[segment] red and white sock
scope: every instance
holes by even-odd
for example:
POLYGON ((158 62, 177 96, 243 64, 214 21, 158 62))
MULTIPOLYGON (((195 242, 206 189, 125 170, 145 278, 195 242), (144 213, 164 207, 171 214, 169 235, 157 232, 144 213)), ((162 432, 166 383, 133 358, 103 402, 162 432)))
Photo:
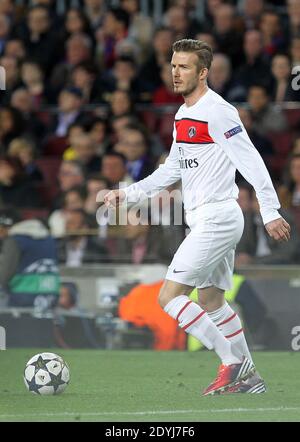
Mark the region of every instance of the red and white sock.
POLYGON ((253 362, 245 337, 240 319, 236 312, 231 308, 226 301, 225 304, 219 309, 213 312, 208 313, 208 315, 226 339, 230 341, 232 345, 232 351, 237 357, 246 356, 249 360, 253 362))
POLYGON ((165 307, 164 310, 172 317, 178 321, 181 328, 199 340, 209 349, 214 349, 220 358, 223 364, 228 365, 240 363, 241 359, 233 354, 230 341, 224 337, 205 311, 197 304, 184 295, 180 295, 171 300, 165 307))

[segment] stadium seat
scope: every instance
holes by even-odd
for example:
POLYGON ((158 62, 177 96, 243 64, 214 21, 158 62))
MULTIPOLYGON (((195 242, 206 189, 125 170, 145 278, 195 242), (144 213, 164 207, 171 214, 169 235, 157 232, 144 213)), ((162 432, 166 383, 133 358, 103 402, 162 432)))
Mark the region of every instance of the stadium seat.
POLYGON ((291 151, 293 142, 295 137, 293 132, 289 132, 286 131, 282 132, 270 132, 268 133, 268 137, 272 143, 274 149, 277 154, 282 155, 287 155, 291 151))
POLYGON ((271 170, 273 180, 280 181, 282 176, 282 173, 286 164, 287 160, 287 155, 282 155, 278 154, 273 157, 269 159, 269 166, 271 170))
POLYGON ((166 149, 169 150, 171 146, 173 138, 174 115, 174 113, 169 113, 163 115, 158 118, 158 126, 157 130, 162 141, 166 149))
POLYGON ((21 212, 22 219, 26 220, 38 218, 39 219, 47 220, 47 219, 49 215, 49 210, 45 209, 27 208, 29 209, 23 209, 19 212, 21 212))
POLYGON ((157 115, 152 111, 143 111, 139 113, 142 120, 149 132, 155 131, 155 129, 157 121, 157 115))
POLYGON ((45 207, 50 208, 51 208, 53 204, 53 200, 54 200, 58 193, 58 186, 54 185, 49 185, 49 183, 47 184, 36 184, 36 189, 40 196, 42 202, 45 207))
POLYGON ((57 186, 57 177, 61 161, 61 158, 57 157, 50 157, 52 158, 46 157, 48 158, 40 158, 36 160, 35 161, 36 165, 38 166, 42 173, 44 177, 44 181, 45 183, 50 185, 51 186, 57 186))
POLYGON ((63 154, 67 147, 67 141, 65 137, 50 136, 47 140, 46 139, 45 146, 43 152, 45 156, 51 156, 62 157, 63 154))
POLYGON ((299 129, 300 119, 300 109, 285 109, 284 112, 289 124, 289 127, 292 129, 299 129))
POLYGON ((37 118, 47 127, 48 127, 51 122, 51 116, 49 112, 47 111, 39 111, 35 113, 37 118))

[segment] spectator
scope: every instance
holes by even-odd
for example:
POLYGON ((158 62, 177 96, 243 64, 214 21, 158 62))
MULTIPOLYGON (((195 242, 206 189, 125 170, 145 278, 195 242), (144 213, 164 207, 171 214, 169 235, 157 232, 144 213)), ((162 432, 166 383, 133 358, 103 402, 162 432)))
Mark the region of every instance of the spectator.
POLYGON ((57 265, 57 261, 55 243, 48 230, 39 220, 34 219, 21 221, 17 214, 13 211, 5 209, 0 212, 0 221, 3 240, 0 271, 0 283, 2 287, 8 294, 8 305, 16 307, 30 307, 34 306, 45 309, 53 306, 57 303, 59 288, 59 275, 57 265))
POLYGON ((253 126, 256 131, 261 135, 266 135, 270 132, 278 132, 286 130, 288 126, 286 119, 280 108, 274 106, 270 102, 270 98, 267 91, 263 86, 258 85, 254 85, 250 87, 248 94, 248 102, 250 107, 250 111, 253 121, 253 126))
POLYGON ((57 61, 57 53, 59 55, 57 35, 51 27, 51 19, 48 7, 47 6, 41 5, 37 5, 30 8, 26 17, 26 25, 25 29, 20 28, 17 32, 17 37, 23 41, 25 45, 26 51, 30 56, 34 60, 42 65, 46 73, 49 73, 57 61))
POLYGON ((213 34, 209 32, 200 32, 196 34, 195 39, 203 41, 211 46, 212 49, 215 54, 217 51, 217 44, 215 38, 213 34))
POLYGON ((87 235, 89 228, 87 217, 83 210, 71 210, 67 212, 66 223, 66 238, 58 240, 58 251, 59 261, 68 267, 79 267, 85 263, 96 263, 107 262, 109 261, 106 249, 100 241, 91 236, 87 235))
POLYGON ((7 107, 0 109, 0 147, 2 147, 2 151, 6 151, 10 142, 14 139, 24 134, 25 130, 25 122, 23 117, 20 111, 11 107, 7 107))
POLYGON ((1 14, 0 12, 0 54, 1 56, 4 52, 6 43, 8 40, 10 32, 10 27, 11 27, 9 18, 4 14, 1 14))
POLYGON ((120 90, 128 92, 134 99, 136 101, 149 101, 151 97, 150 91, 152 86, 143 81, 142 76, 138 76, 137 69, 134 59, 130 57, 126 56, 123 56, 116 58, 115 63, 113 68, 104 78, 104 87, 107 92, 111 91, 120 90))
POLYGON ((32 103, 32 110, 36 111, 40 110, 41 106, 45 105, 48 101, 48 96, 51 95, 51 91, 46 88, 44 81, 44 74, 40 65, 36 62, 28 60, 23 62, 21 69, 21 79, 23 83, 30 95, 32 103))
MULTIPOLYGON (((72 142, 72 146, 65 153, 69 158, 72 152, 73 156, 73 159, 82 164, 86 172, 90 173, 99 171, 101 166, 101 159, 96 153, 96 147, 92 142, 91 137, 87 134, 82 134, 75 138, 72 142)), ((66 159, 64 154, 64 159, 66 159)))
POLYGON ((87 131, 95 148, 95 151, 97 155, 101 156, 107 151, 110 144, 110 139, 108 133, 108 129, 106 120, 99 117, 93 118, 90 122, 87 127, 87 131))
POLYGON ((123 233, 118 241, 117 240, 116 256, 119 260, 135 264, 162 262, 166 263, 170 261, 174 247, 174 239, 164 235, 162 227, 157 225, 153 226, 150 225, 145 215, 142 213, 128 212, 128 223, 123 227, 122 231, 123 233))
POLYGON ((19 159, 23 165, 26 176, 33 182, 38 182, 43 181, 43 175, 42 173, 34 161, 35 153, 35 149, 33 143, 25 139, 21 138, 16 138, 9 144, 8 154, 10 157, 14 157, 19 159))
POLYGON ((123 129, 121 139, 114 147, 114 151, 118 152, 124 155, 127 161, 126 166, 130 177, 135 181, 139 181, 153 172, 154 166, 149 157, 149 141, 146 133, 140 125, 130 125, 123 129))
POLYGON ((127 114, 120 115, 118 116, 114 116, 111 120, 111 126, 112 132, 111 136, 113 143, 116 143, 121 140, 121 136, 123 129, 127 126, 131 124, 138 124, 139 120, 137 116, 136 116, 129 113, 127 114))
POLYGON ((252 200, 253 188, 248 182, 244 181, 243 181, 238 184, 239 189, 239 193, 237 201, 241 208, 244 214, 252 211, 252 200))
POLYGON ((73 148, 72 147, 73 143, 77 138, 86 133, 83 124, 79 123, 73 123, 68 127, 67 136, 67 142, 68 148, 64 151, 63 158, 64 160, 69 161, 75 160, 75 153, 73 148))
MULTIPOLYGON (((92 42, 90 38, 86 35, 81 33, 69 37, 69 38, 66 42, 66 49, 65 60, 60 63, 54 68, 51 76, 50 83, 56 94, 60 92, 65 86, 65 85, 70 83, 71 75, 74 67, 81 63, 86 62, 92 62, 92 42)), ((55 100, 56 95, 52 96, 55 100)))
POLYGON ((224 2, 224 0, 206 0, 205 5, 204 13, 205 15, 204 20, 202 24, 203 30, 205 32, 208 30, 212 29, 212 28, 214 24, 214 16, 216 11, 224 2))
POLYGON ((100 191, 108 189, 109 185, 108 180, 99 173, 98 174, 94 173, 89 175, 86 180, 87 194, 84 205, 84 209, 88 215, 95 215, 99 207, 99 203, 97 201, 97 196, 100 191))
POLYGON ((296 0, 287 0, 287 8, 289 23, 289 32, 291 37, 293 38, 299 36, 300 30, 300 5, 298 1, 296 0))
POLYGON ((116 90, 111 94, 109 103, 110 105, 110 109, 108 118, 109 120, 114 117, 119 116, 130 114, 133 114, 133 109, 134 105, 130 95, 127 91, 123 90, 116 90))
POLYGON ((174 90, 172 74, 172 69, 169 63, 165 63, 161 66, 160 75, 162 81, 162 85, 155 90, 153 94, 152 103, 155 105, 178 104, 183 104, 183 98, 179 95, 174 93, 174 90))
POLYGON ((259 134, 253 124, 253 119, 250 110, 244 107, 238 107, 239 116, 246 129, 250 139, 262 157, 268 168, 271 170, 272 158, 274 157, 275 153, 271 143, 268 138, 263 135, 259 134))
POLYGON ((46 128, 42 121, 39 119, 34 111, 34 107, 32 98, 30 94, 26 88, 22 87, 17 89, 12 93, 11 98, 10 104, 13 108, 22 113, 22 116, 24 120, 24 124, 29 135, 33 140, 40 142, 44 137, 46 132, 46 128))
POLYGON ((0 59, 0 65, 4 68, 6 77, 5 81, 6 85, 5 95, 3 92, 0 96, 0 103, 3 105, 8 105, 10 100, 11 95, 15 89, 21 85, 18 64, 16 57, 6 56, 2 56, 0 59))
POLYGON ((267 264, 271 265, 286 264, 291 264, 295 263, 299 244, 299 238, 295 228, 293 218, 290 212, 282 209, 282 215, 287 219, 291 226, 291 240, 287 242, 277 242, 268 235, 263 224, 259 209, 259 205, 256 198, 253 195, 252 200, 251 210, 244 212, 245 225, 242 237, 237 247, 235 265, 238 268, 244 265, 255 264, 267 264))
POLYGON ((260 21, 260 18, 264 10, 265 4, 264 0, 244 0, 241 12, 244 24, 246 29, 248 30, 257 29, 259 25, 260 21))
POLYGON ((101 26, 102 26, 106 9, 106 5, 104 0, 84 0, 84 9, 85 13, 89 20, 89 22, 93 30, 95 31, 101 26))
POLYGON ((237 86, 234 86, 231 80, 232 75, 231 68, 231 64, 230 60, 227 56, 223 54, 218 53, 214 55, 214 56, 209 73, 208 81, 210 88, 219 94, 225 99, 232 102, 243 101, 244 95, 244 89, 237 86))
POLYGON ((243 46, 244 50, 245 60, 238 68, 236 75, 234 77, 237 84, 244 88, 244 98, 246 98, 247 92, 250 87, 257 83, 258 78, 261 85, 268 88, 271 82, 270 67, 269 61, 263 52, 263 44, 262 35, 260 31, 253 29, 245 32, 243 46))
POLYGON ((159 27, 155 32, 153 38, 153 51, 141 68, 140 75, 146 82, 151 84, 154 90, 158 87, 162 85, 160 74, 160 70, 163 65, 170 62, 172 49, 171 48, 174 41, 174 35, 172 29, 165 27, 159 27))
POLYGON ((59 96, 59 107, 58 112, 54 119, 53 125, 53 129, 57 137, 66 137, 68 129, 71 124, 81 122, 84 118, 84 114, 82 110, 83 98, 82 92, 77 88, 73 87, 69 87, 62 90, 59 96))
POLYGON ((290 46, 290 51, 292 67, 295 67, 300 65, 300 36, 292 38, 290 46))
POLYGON ((85 14, 85 12, 79 9, 72 7, 67 10, 65 17, 63 36, 63 42, 71 36, 81 33, 87 35, 92 39, 93 35, 88 18, 85 14))
POLYGON ((71 76, 71 81, 72 85, 80 90, 83 96, 84 104, 93 103, 98 103, 104 100, 102 98, 103 91, 98 77, 97 76, 98 72, 97 68, 93 63, 89 62, 82 62, 75 66, 72 71, 71 76))
POLYGON ((78 305, 79 295, 78 288, 76 284, 72 282, 62 282, 60 285, 60 289, 58 302, 57 306, 62 309, 70 311, 70 310, 74 310, 77 306, 78 305))
POLYGON ((299 211, 300 207, 300 150, 297 154, 297 145, 295 145, 294 152, 289 160, 288 169, 288 174, 286 178, 284 183, 279 187, 278 192, 279 197, 282 207, 288 210, 293 211, 296 216, 297 225, 299 233, 300 233, 299 211))
POLYGON ((227 55, 230 59, 232 66, 234 69, 241 64, 243 60, 242 37, 241 32, 238 31, 235 26, 236 14, 235 8, 229 4, 222 4, 215 10, 214 15, 214 24, 213 31, 217 44, 219 51, 227 55))
POLYGON ((101 173, 108 181, 110 189, 118 188, 119 183, 125 183, 126 186, 133 183, 133 180, 127 172, 126 163, 126 158, 120 153, 115 152, 111 152, 103 155, 102 162, 101 173))
POLYGON ((140 48, 143 59, 144 59, 148 52, 151 45, 152 38, 153 32, 153 23, 151 19, 140 12, 139 3, 141 3, 137 0, 121 0, 120 3, 121 6, 129 15, 130 22, 129 20, 128 38, 136 42, 140 48))
POLYGON ((193 29, 191 21, 189 17, 185 8, 181 6, 172 5, 168 8, 165 14, 164 19, 164 24, 168 27, 173 30, 174 34, 174 39, 177 40, 184 38, 191 38, 194 34, 195 29, 193 29))
POLYGON ((58 176, 59 189, 59 193, 54 203, 54 208, 61 207, 63 201, 64 193, 76 186, 80 186, 84 185, 85 179, 85 173, 82 165, 76 161, 62 161, 59 171, 58 176))
POLYGON ((96 34, 97 42, 97 52, 99 57, 101 57, 103 63, 103 67, 108 68, 113 67, 115 61, 116 55, 116 47, 121 41, 127 37, 130 18, 127 12, 121 8, 114 7, 107 10, 104 17, 103 26, 98 30, 96 34))
POLYGON ((0 12, 1 14, 5 14, 9 19, 13 20, 15 11, 15 5, 13 0, 2 0, 0 4, 0 12))
POLYGON ((22 62, 26 57, 26 50, 23 41, 20 39, 15 38, 11 38, 6 42, 4 54, 7 57, 11 57, 16 58, 18 62, 22 62))
POLYGON ((260 18, 259 30, 260 30, 262 34, 263 46, 263 53, 270 57, 274 56, 278 52, 285 51, 286 47, 286 42, 283 33, 279 15, 275 11, 267 10, 263 12, 260 18))
POLYGON ((272 100, 277 103, 281 103, 287 101, 300 101, 300 96, 299 91, 293 90, 292 85, 291 66, 291 62, 288 56, 283 54, 278 54, 273 57, 271 70, 273 75, 273 79, 272 100))
POLYGON ((66 232, 66 222, 67 214, 69 210, 78 210, 84 208, 85 200, 87 195, 85 187, 81 186, 76 186, 65 192, 63 199, 63 203, 62 208, 54 211, 50 216, 48 222, 50 229, 52 235, 57 238, 65 236, 66 232))
POLYGON ((6 156, 0 158, 0 199, 4 205, 9 205, 18 208, 32 208, 40 206, 40 199, 31 179, 25 175, 25 171, 19 159, 6 156))

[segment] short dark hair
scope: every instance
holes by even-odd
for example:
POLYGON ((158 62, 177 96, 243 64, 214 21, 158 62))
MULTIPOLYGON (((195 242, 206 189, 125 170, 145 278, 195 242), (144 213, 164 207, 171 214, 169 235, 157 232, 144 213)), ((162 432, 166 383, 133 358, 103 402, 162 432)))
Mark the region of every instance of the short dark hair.
POLYGON ((95 181, 101 181, 105 182, 106 186, 110 185, 109 184, 109 182, 106 177, 105 177, 99 172, 93 172, 87 175, 86 181, 94 180, 95 181))
POLYGON ((107 13, 111 13, 118 22, 122 22, 127 29, 130 23, 130 17, 127 11, 119 7, 112 7, 107 10, 107 13))
POLYGON ((74 186, 65 192, 64 197, 64 202, 65 202, 67 194, 72 193, 70 192, 75 192, 79 195, 82 200, 85 200, 87 196, 87 191, 85 186, 74 186))
POLYGON ((148 148, 150 142, 148 133, 145 127, 141 123, 137 122, 138 123, 132 122, 131 122, 127 125, 126 125, 124 129, 138 132, 142 135, 145 144, 148 148))
POLYGON ((199 69, 205 68, 210 69, 213 57, 213 54, 211 46, 205 42, 200 40, 188 39, 182 39, 175 42, 172 47, 173 52, 186 52, 195 53, 197 56, 199 61, 198 65, 199 69))
POLYGON ((102 159, 109 157, 115 157, 120 159, 125 166, 127 161, 126 156, 122 154, 122 153, 111 150, 103 155, 102 159))
POLYGON ((38 4, 30 6, 27 12, 27 16, 28 15, 32 12, 36 10, 41 10, 45 11, 48 15, 49 20, 50 18, 50 10, 48 6, 43 4, 38 4))

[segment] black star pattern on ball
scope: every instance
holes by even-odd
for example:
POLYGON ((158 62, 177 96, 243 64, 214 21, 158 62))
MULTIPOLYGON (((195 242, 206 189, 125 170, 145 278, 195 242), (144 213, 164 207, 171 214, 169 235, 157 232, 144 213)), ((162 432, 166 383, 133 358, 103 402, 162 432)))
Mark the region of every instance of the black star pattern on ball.
POLYGON ((48 386, 53 386, 54 388, 54 392, 55 394, 57 390, 60 385, 64 385, 66 382, 62 380, 61 375, 62 377, 62 372, 61 372, 57 375, 55 375, 49 372, 49 373, 51 380, 47 385, 48 386))
POLYGON ((29 364, 35 367, 35 374, 39 369, 47 370, 47 368, 46 364, 52 360, 54 359, 43 359, 40 355, 38 359, 36 359, 38 360, 29 364))
POLYGON ((40 394, 38 389, 39 389, 40 386, 37 386, 35 380, 35 376, 33 376, 30 382, 27 378, 26 380, 28 387, 28 388, 30 392, 34 392, 40 394))

